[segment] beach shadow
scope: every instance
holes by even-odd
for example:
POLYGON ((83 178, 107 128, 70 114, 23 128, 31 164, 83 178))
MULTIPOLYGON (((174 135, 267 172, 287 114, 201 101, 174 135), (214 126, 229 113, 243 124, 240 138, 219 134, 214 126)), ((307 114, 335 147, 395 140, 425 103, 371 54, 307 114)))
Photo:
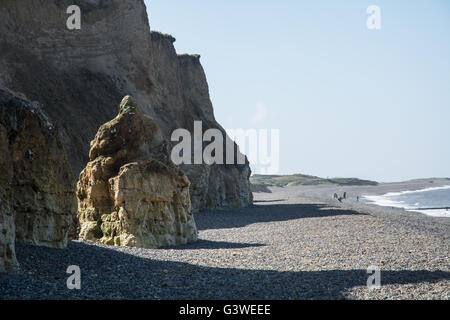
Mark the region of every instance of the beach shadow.
POLYGON ((198 230, 234 228, 238 228, 246 226, 250 224, 258 223, 293 220, 307 218, 315 218, 335 216, 354 215, 366 215, 356 211, 331 207, 327 205, 317 204, 261 204, 259 205, 254 205, 250 207, 241 209, 234 209, 207 211, 196 213, 194 214, 198 230))
POLYGON ((177 246, 165 247, 160 248, 160 250, 191 250, 214 249, 236 249, 256 247, 262 247, 267 245, 261 244, 256 243, 254 244, 240 243, 236 243, 217 241, 212 241, 200 239, 197 242, 189 244, 177 246))
POLYGON ((259 185, 251 184, 250 187, 252 192, 255 193, 272 193, 272 192, 268 187, 267 185, 259 185))
MULTIPOLYGON (((250 299, 260 300, 271 299, 344 299, 346 291, 357 286, 366 286, 368 275, 366 270, 341 270, 282 272, 267 270, 249 270, 245 269, 208 267, 183 262, 161 261, 140 257, 105 247, 94 246, 84 243, 70 242, 68 248, 63 250, 26 246, 22 244, 17 244, 17 254, 22 266, 20 272, 9 274, 0 274, 0 299, 176 299, 181 300, 204 299, 237 299, 241 300, 250 299), (68 290, 66 286, 68 276, 66 272, 68 265, 78 265, 81 270, 81 290, 68 290)), ((450 272, 418 270, 385 271, 381 270, 381 285, 427 283, 450 279, 450 272)))

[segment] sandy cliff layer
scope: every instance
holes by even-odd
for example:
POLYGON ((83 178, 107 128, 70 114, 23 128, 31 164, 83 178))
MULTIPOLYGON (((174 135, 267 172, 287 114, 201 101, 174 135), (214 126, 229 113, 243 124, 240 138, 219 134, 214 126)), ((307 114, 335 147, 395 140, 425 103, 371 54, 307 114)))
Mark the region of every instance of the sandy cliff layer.
MULTIPOLYGON (((69 161, 76 176, 88 163, 89 144, 100 126, 116 115, 115 107, 124 95, 132 94, 144 112, 156 121, 162 130, 163 138, 168 142, 174 129, 183 128, 193 131, 194 120, 203 121, 203 131, 212 128, 224 129, 215 121, 206 78, 197 55, 177 55, 173 45, 173 37, 150 31, 145 5, 142 0, 116 0, 104 1, 82 0, 3 0, 0 4, 0 33, 2 37, 0 44, 0 83, 13 90, 24 93, 32 100, 39 101, 46 113, 60 128, 60 138, 67 151, 69 161), (79 5, 82 13, 81 30, 71 30, 66 29, 67 7, 73 4, 79 5)), ((198 210, 220 206, 242 207, 250 204, 252 200, 248 179, 250 172, 248 163, 244 165, 186 165, 181 167, 191 182, 190 190, 193 210, 198 210)))

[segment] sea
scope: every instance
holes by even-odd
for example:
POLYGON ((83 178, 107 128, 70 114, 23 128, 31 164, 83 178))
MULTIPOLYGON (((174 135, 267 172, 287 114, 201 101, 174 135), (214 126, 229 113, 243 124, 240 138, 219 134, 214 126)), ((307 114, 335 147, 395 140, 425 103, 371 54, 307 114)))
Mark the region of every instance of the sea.
POLYGON ((385 206, 403 208, 409 211, 419 212, 426 215, 438 217, 446 217, 450 218, 450 186, 445 186, 443 187, 436 187, 413 191, 394 192, 375 196, 364 196, 367 201, 380 206, 385 206), (432 210, 420 210, 423 208, 444 208, 449 207, 449 210, 444 209, 432 210))

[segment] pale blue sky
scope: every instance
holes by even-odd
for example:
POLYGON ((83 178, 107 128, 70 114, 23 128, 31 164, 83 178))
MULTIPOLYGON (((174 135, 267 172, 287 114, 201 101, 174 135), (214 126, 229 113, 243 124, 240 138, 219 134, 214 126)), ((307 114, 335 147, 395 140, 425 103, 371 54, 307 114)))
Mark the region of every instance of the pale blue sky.
POLYGON ((217 119, 225 128, 280 128, 280 174, 303 173, 327 177, 348 176, 388 181, 437 176, 450 178, 450 0, 384 1, 347 0, 343 1, 293 0, 146 0, 152 29, 172 34, 177 40, 175 45, 179 53, 199 53, 207 76, 217 119), (366 29, 366 10, 369 5, 379 5, 382 15, 382 30, 376 31, 366 29))

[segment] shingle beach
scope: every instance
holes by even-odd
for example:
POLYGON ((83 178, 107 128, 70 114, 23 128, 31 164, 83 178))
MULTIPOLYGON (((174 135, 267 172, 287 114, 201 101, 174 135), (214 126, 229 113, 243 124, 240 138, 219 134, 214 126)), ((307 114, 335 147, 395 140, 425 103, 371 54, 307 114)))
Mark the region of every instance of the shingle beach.
POLYGON ((227 209, 198 213, 195 217, 199 232, 199 242, 180 247, 156 249, 117 248, 82 242, 71 241, 67 249, 53 249, 29 246, 18 243, 16 249, 21 269, 9 275, 0 274, 0 299, 450 299, 450 272, 449 251, 450 219, 429 217, 404 211, 351 202, 340 204, 324 199, 324 194, 316 193, 314 198, 304 196, 299 187, 282 188, 271 188, 266 192, 255 193, 255 205, 245 209, 227 209), (82 290, 68 290, 66 284, 69 275, 65 272, 69 265, 78 265, 81 269, 82 290), (367 288, 367 281, 370 275, 367 270, 371 265, 380 268, 381 288, 367 288))

